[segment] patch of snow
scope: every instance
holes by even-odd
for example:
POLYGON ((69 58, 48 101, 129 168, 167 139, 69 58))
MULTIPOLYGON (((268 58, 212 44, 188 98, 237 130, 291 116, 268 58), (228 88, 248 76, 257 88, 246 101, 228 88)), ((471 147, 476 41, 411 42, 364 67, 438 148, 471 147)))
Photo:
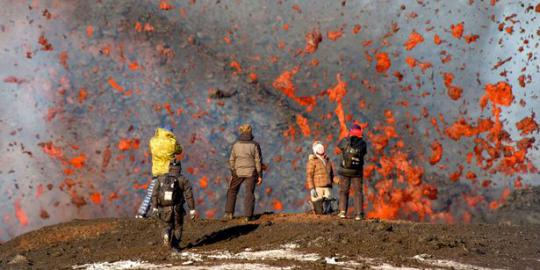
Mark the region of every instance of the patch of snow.
POLYGON ((273 250, 253 251, 245 251, 238 253, 223 252, 219 252, 214 254, 208 254, 207 257, 214 259, 229 259, 252 260, 277 260, 282 259, 289 260, 304 261, 311 262, 320 260, 322 258, 317 254, 313 253, 309 253, 305 254, 288 249, 277 249, 273 250))
POLYGON ((488 268, 467 264, 465 264, 453 261, 447 260, 435 259, 431 259, 431 256, 427 254, 421 254, 413 257, 414 259, 432 266, 441 267, 445 267, 458 270, 505 270, 503 269, 498 269, 488 268))
MULTIPOLYGON (((181 252, 179 255, 180 258, 184 260, 194 261, 199 262, 203 261, 203 256, 200 254, 189 252, 181 252)), ((174 252, 173 257, 179 256, 175 253, 174 252)))
MULTIPOLYGON (((385 263, 382 263, 384 264, 374 266, 370 266, 371 269, 378 270, 421 270, 418 268, 407 267, 395 266, 385 263)), ((423 268, 421 269, 425 269, 427 268, 423 268)))
POLYGON ((165 264, 159 265, 146 262, 136 261, 127 261, 120 261, 111 263, 107 262, 89 264, 78 266, 74 266, 73 269, 96 270, 118 270, 139 269, 152 270, 150 269, 171 270, 240 270, 257 270, 261 269, 276 270, 290 270, 295 267, 277 267, 264 264, 255 264, 249 263, 241 264, 237 263, 229 264, 212 265, 198 266, 174 266, 170 264, 165 264))
POLYGON ((82 265, 78 266, 74 266, 73 269, 96 270, 116 270, 139 269, 164 269, 161 267, 171 267, 171 264, 162 265, 160 266, 149 263, 142 261, 134 261, 129 260, 125 261, 120 261, 111 263, 109 262, 105 262, 89 264, 82 265))
POLYGON ((335 265, 340 266, 344 269, 359 269, 366 265, 355 261, 349 260, 351 261, 340 261, 340 258, 336 257, 325 257, 325 263, 331 265, 335 265))

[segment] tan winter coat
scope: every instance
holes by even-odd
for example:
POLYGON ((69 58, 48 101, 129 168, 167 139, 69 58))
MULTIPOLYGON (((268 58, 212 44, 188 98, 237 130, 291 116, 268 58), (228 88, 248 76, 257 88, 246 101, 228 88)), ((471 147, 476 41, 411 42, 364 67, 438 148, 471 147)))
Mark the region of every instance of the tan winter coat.
POLYGON ((309 154, 306 172, 306 187, 310 190, 316 187, 331 187, 333 182, 337 183, 339 181, 337 177, 334 177, 333 167, 331 161, 326 157, 326 166, 323 161, 313 154, 309 154))
POLYGON ((262 156, 260 147, 258 143, 252 140, 251 134, 248 136, 240 136, 239 140, 235 142, 232 148, 231 153, 229 160, 229 167, 232 173, 239 177, 249 177, 257 175, 257 176, 262 177, 262 156))

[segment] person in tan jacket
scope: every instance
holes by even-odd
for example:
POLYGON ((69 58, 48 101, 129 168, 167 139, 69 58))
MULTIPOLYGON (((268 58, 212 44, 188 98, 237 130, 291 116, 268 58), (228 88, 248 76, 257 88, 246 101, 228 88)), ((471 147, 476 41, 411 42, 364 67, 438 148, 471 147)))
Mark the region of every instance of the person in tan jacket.
POLYGON ((262 185, 262 157, 260 145, 253 140, 252 129, 250 125, 246 124, 239 127, 240 134, 237 141, 233 144, 229 160, 229 167, 231 174, 231 180, 227 194, 227 200, 225 208, 225 213, 224 220, 230 220, 233 218, 237 195, 242 183, 246 182, 244 205, 246 220, 249 221, 253 219, 255 200, 254 194, 255 184, 262 185))
POLYGON ((331 206, 332 196, 332 184, 339 182, 338 178, 334 176, 333 164, 326 154, 324 145, 319 141, 315 141, 312 146, 313 154, 309 154, 306 171, 306 187, 310 192, 312 205, 315 213, 318 214, 328 214, 332 212, 331 206))

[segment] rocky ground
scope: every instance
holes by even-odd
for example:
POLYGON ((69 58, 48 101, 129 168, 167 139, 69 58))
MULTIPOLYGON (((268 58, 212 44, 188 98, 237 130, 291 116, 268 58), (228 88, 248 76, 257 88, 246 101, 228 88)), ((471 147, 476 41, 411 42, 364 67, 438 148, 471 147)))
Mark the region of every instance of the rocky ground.
POLYGON ((320 217, 307 214, 264 214, 251 223, 238 219, 228 222, 216 220, 200 220, 187 222, 184 230, 183 249, 179 254, 162 247, 160 235, 162 224, 154 220, 120 219, 77 220, 67 223, 43 228, 18 237, 0 246, 0 264, 2 269, 72 269, 77 266, 81 269, 163 269, 332 269, 423 269, 427 268, 448 269, 540 269, 540 225, 479 224, 461 225, 434 224, 403 222, 339 220, 331 216, 320 217))

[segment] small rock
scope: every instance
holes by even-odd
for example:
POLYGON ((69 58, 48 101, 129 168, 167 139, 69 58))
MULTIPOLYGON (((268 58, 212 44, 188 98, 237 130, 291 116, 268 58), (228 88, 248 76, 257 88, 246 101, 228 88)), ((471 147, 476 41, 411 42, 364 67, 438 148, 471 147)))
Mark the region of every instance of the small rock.
POLYGON ((30 262, 27 257, 23 256, 24 255, 17 254, 12 260, 7 263, 10 264, 30 264, 30 262))

